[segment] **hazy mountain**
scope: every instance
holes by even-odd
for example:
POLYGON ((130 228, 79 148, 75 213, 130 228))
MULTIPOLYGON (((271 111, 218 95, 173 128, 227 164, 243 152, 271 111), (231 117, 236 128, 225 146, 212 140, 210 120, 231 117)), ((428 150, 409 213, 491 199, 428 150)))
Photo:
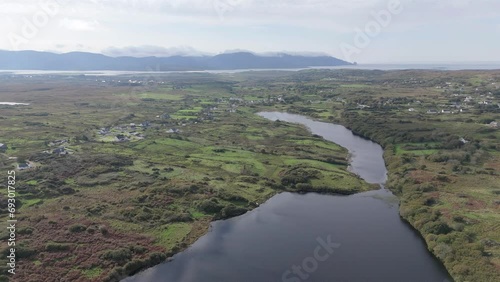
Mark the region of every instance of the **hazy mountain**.
POLYGON ((182 56, 160 57, 111 57, 99 54, 80 52, 75 52, 60 54, 32 51, 0 51, 0 69, 5 70, 77 70, 81 71, 104 70, 137 71, 160 71, 183 70, 223 70, 246 69, 271 69, 304 68, 309 67, 350 65, 350 63, 328 56, 307 56, 280 54, 269 56, 262 56, 247 52, 226 53, 214 56, 182 56))

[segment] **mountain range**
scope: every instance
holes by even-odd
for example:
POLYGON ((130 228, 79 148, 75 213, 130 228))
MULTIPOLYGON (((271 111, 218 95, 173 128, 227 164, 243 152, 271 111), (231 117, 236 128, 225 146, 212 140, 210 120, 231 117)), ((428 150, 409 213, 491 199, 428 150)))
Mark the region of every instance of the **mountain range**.
POLYGON ((0 70, 47 70, 70 71, 95 71, 102 70, 125 71, 184 71, 207 70, 265 69, 284 69, 351 65, 351 63, 329 56, 307 56, 284 54, 278 54, 271 56, 260 55, 249 52, 226 53, 213 56, 182 56, 160 57, 112 57, 100 54, 81 52, 73 52, 61 54, 35 51, 0 51, 0 70))

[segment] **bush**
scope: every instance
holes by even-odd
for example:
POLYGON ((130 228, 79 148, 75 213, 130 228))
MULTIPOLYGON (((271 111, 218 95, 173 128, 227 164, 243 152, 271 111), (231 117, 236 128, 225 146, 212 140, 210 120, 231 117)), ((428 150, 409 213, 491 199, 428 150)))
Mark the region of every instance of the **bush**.
POLYGON ((80 224, 77 224, 73 225, 69 227, 69 231, 73 233, 78 233, 83 232, 88 228, 85 226, 80 224))
POLYGON ((167 256, 165 254, 157 252, 150 254, 149 259, 149 264, 151 265, 155 265, 165 261, 167 258, 167 256))
POLYGON ((296 189, 302 192, 306 192, 311 190, 314 187, 311 184, 307 183, 299 183, 295 185, 296 189))
POLYGON ((129 246, 129 249, 133 252, 137 254, 141 254, 145 253, 148 249, 142 246, 138 245, 133 245, 129 246))
POLYGON ((432 222, 425 224, 422 231, 425 233, 429 233, 438 235, 443 234, 447 234, 451 232, 452 230, 446 223, 438 221, 439 222, 432 222))
POLYGON ((130 249, 126 248, 121 248, 123 249, 114 250, 110 250, 106 252, 102 255, 102 258, 106 260, 110 260, 119 263, 123 263, 130 260, 132 257, 132 252, 130 249))
POLYGON ((70 248, 70 244, 58 243, 49 243, 47 244, 46 245, 45 250, 49 252, 55 252, 68 251, 70 248))
POLYGON ((208 214, 212 214, 217 213, 221 211, 223 207, 217 200, 218 199, 213 198, 213 199, 203 201, 199 206, 199 210, 203 212, 208 214))
POLYGON ((449 177, 448 177, 445 175, 439 175, 435 178, 439 181, 444 182, 448 182, 450 181, 449 177))
POLYGON ((284 175, 281 180, 281 184, 284 185, 291 185, 301 183, 307 183, 312 179, 318 178, 320 174, 320 172, 315 170, 308 170, 301 168, 292 168, 284 173, 284 175))
POLYGON ((467 266, 462 264, 458 264, 453 267, 453 272, 460 275, 466 275, 470 274, 470 268, 467 266))
POLYGON ((170 216, 167 218, 167 222, 189 222, 194 221, 189 213, 177 213, 179 214, 174 214, 170 216))
MULTIPOLYGON (((28 258, 36 254, 37 254, 37 252, 23 245, 19 245, 21 246, 16 246, 16 257, 19 259, 28 258)), ((10 253, 10 248, 12 247, 5 247, 1 252, 2 256, 5 257, 9 255, 10 253)))
POLYGON ((19 229, 18 232, 19 235, 31 235, 33 233, 34 229, 30 227, 26 227, 19 229))
POLYGON ((125 275, 123 267, 116 267, 111 271, 103 281, 108 282, 113 282, 122 280, 122 279, 127 276, 125 275))
POLYGON ((99 231, 102 233, 100 234, 107 235, 109 234, 109 232, 106 226, 102 225, 100 226, 99 227, 99 231))
POLYGON ((434 252, 436 256, 442 260, 444 260, 449 256, 453 254, 453 250, 449 245, 445 244, 439 244, 434 248, 434 252))
POLYGON ((124 266, 124 268, 125 272, 129 275, 132 275, 136 273, 143 268, 147 266, 147 262, 143 260, 134 260, 129 262, 124 266))
POLYGON ((235 206, 236 205, 230 204, 222 209, 221 214, 222 217, 225 218, 229 218, 238 216, 243 214, 247 212, 247 209, 235 206))

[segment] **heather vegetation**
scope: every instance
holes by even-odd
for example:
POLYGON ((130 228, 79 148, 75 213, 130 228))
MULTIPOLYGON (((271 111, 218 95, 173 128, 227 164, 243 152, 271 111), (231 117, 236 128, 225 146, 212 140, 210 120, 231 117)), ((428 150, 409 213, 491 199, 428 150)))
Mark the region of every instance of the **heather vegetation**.
MULTIPOLYGON (((71 281, 114 281, 166 260, 192 243, 206 232, 211 221, 237 216, 257 207, 272 196, 283 191, 349 194, 375 189, 347 170, 348 151, 308 132, 304 127, 279 121, 271 122, 254 114, 260 111, 286 111, 346 125, 357 134, 376 141, 384 147, 389 176, 387 186, 401 198, 401 216, 422 234, 430 251, 443 262, 456 281, 497 281, 500 275, 500 239, 499 132, 494 123, 500 119, 500 73, 493 71, 442 72, 438 71, 324 71, 256 72, 214 75, 202 73, 161 75, 128 85, 117 81, 140 80, 136 77, 40 76, 0 76, 2 100, 29 103, 28 107, 0 105, 0 142, 7 146, 0 154, 0 171, 16 169, 23 163, 30 167, 17 170, 19 258, 19 281, 41 281, 49 274, 71 281)), ((6 189, 1 189, 0 202, 6 203, 6 189)), ((1 205, 1 216, 6 217, 5 205, 1 205)))

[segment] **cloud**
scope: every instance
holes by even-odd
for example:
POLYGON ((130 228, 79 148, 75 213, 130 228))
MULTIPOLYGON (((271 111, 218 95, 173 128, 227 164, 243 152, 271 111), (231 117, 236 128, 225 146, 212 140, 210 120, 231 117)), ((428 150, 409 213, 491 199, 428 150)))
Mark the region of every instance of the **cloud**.
POLYGON ((59 22, 59 26, 66 29, 76 31, 91 31, 96 30, 99 26, 99 22, 96 20, 90 20, 74 19, 64 18, 59 22))
MULTIPOLYGON (((113 56, 160 56, 205 54, 187 46, 214 52, 240 48, 261 52, 273 50, 309 51, 326 52, 339 56, 337 48, 342 41, 350 42, 356 33, 356 28, 362 29, 375 18, 373 14, 386 9, 390 0, 77 0, 0 0, 0 34, 21 33, 26 20, 32 21, 34 16, 42 11, 41 3, 56 1, 61 4, 59 11, 47 26, 40 27, 41 32, 22 47, 29 49, 71 51, 75 49, 96 52, 102 51, 113 56), (77 47, 75 42, 82 43, 86 47, 77 47), (178 46, 182 47, 166 48, 158 46, 178 46), (65 44, 60 49, 56 44, 65 44)), ((439 51, 435 48, 424 49, 415 46, 445 46, 441 49, 461 49, 465 58, 487 53, 481 51, 482 46, 495 46, 499 43, 497 34, 500 29, 498 15, 500 0, 400 0, 404 8, 401 14, 393 16, 392 21, 374 41, 372 52, 363 53, 364 59, 370 57, 391 58, 392 53, 401 51, 399 56, 405 53, 432 53, 436 57, 447 55, 447 51, 439 51), (469 51, 458 41, 474 38, 476 52, 469 51), (376 44, 385 46, 376 50, 376 44)), ((7 36, 0 37, 0 48, 13 48, 7 36)))
MULTIPOLYGON (((118 25, 125 25, 129 19, 134 18, 142 25, 149 25, 145 19, 150 19, 149 23, 184 24, 223 27, 237 27, 275 25, 310 28, 340 33, 351 33, 356 28, 370 20, 371 13, 386 8, 390 0, 255 0, 81 0, 77 1, 67 0, 45 0, 61 2, 61 15, 69 19, 62 20, 62 26, 70 30, 79 31, 95 30, 99 25, 106 26, 110 21, 118 25), (83 15, 89 20, 79 19, 83 15)), ((432 22, 444 22, 480 16, 484 17, 488 16, 494 17, 500 7, 500 0, 399 0, 405 8, 405 17, 401 17, 394 25, 422 25, 432 22)), ((0 13, 18 14, 24 11, 28 16, 33 14, 33 9, 39 6, 39 0, 16 1, 12 0, 2 0, 0 13)))
POLYGON ((114 57, 126 56, 141 57, 145 57, 154 56, 159 57, 182 56, 197 56, 208 55, 208 53, 204 53, 197 50, 191 47, 187 46, 172 47, 168 48, 158 46, 144 45, 142 46, 113 47, 110 47, 103 50, 102 51, 103 54, 108 55, 114 57))

